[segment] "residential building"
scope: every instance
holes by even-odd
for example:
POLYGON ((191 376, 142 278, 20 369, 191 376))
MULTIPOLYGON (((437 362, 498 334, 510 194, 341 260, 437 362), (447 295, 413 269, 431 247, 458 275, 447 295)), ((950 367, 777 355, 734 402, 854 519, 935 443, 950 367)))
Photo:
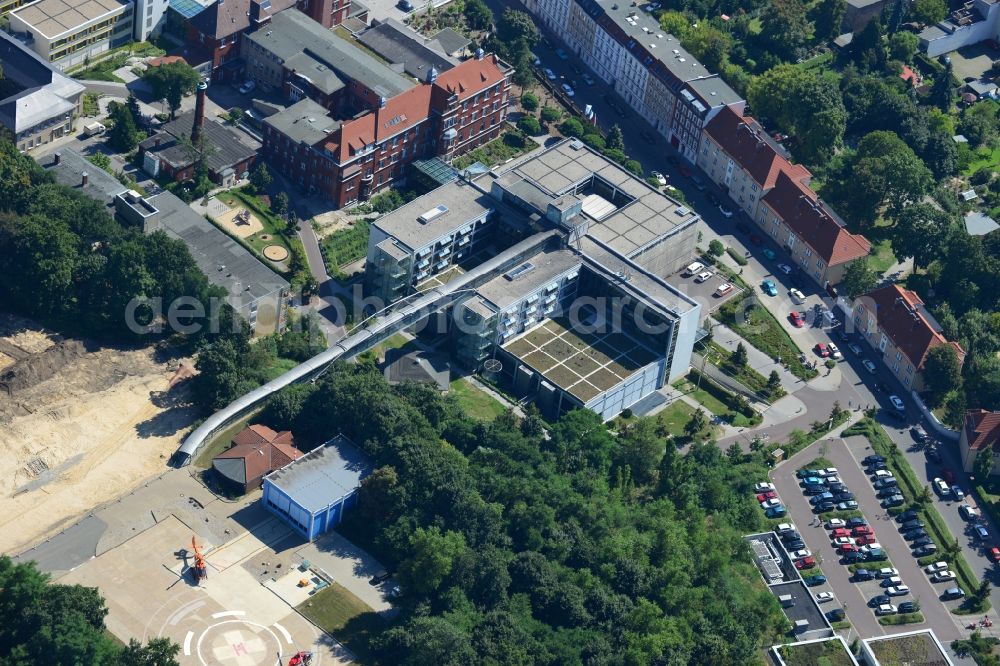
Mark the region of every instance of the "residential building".
POLYGON ((24 153, 75 131, 75 119, 81 112, 82 97, 85 90, 83 85, 63 75, 53 66, 6 33, 0 32, 0 66, 3 70, 3 76, 0 80, 0 123, 12 133, 16 147, 24 153))
POLYGON ((223 483, 245 494, 262 486, 264 476, 291 463, 304 455, 294 444, 294 440, 291 431, 277 432, 263 424, 254 424, 245 428, 232 438, 231 447, 213 458, 212 465, 214 470, 223 483))
POLYGON ((1000 4, 992 0, 970 0, 951 12, 945 20, 924 29, 919 35, 921 47, 931 58, 988 40, 997 41, 1000 37, 1000 4))
POLYGON ((312 541, 341 522, 346 512, 357 504, 357 492, 363 479, 371 472, 371 465, 363 453, 344 436, 338 435, 335 439, 318 447, 282 468, 264 476, 262 504, 307 539, 312 541))
POLYGON ((8 15, 11 33, 24 39, 25 44, 45 60, 62 69, 81 64, 108 50, 125 44, 132 40, 133 31, 134 5, 126 0, 82 0, 70 4, 62 0, 38 0, 13 11, 8 15))
POLYGON ((199 83, 195 110, 181 113, 176 119, 164 124, 159 131, 141 142, 138 147, 144 171, 155 177, 166 177, 177 182, 184 182, 194 178, 199 156, 197 149, 200 135, 203 139, 203 148, 206 152, 205 162, 209 177, 214 183, 226 187, 234 185, 236 181, 247 177, 257 158, 257 151, 245 143, 237 131, 214 120, 205 120, 205 97, 207 93, 207 82, 199 83))
POLYGON ((375 23, 357 37, 358 41, 391 63, 401 65, 406 73, 418 80, 425 80, 429 71, 434 68, 440 73, 448 70, 458 64, 458 60, 448 55, 444 47, 436 39, 427 39, 404 24, 390 18, 380 23, 375 23))
POLYGON ((870 21, 879 18, 885 7, 895 1, 902 0, 847 0, 844 15, 841 24, 841 31, 857 33, 864 29, 870 21))
POLYGON ((578 141, 568 140, 490 173, 449 183, 376 220, 372 226, 366 270, 368 293, 389 302, 448 281, 519 244, 530 244, 514 260, 476 279, 475 288, 454 308, 450 331, 454 356, 464 367, 497 373, 516 396, 534 395, 543 412, 553 417, 575 408, 589 408, 608 420, 687 372, 699 325, 700 305, 666 283, 661 277, 679 270, 695 250, 697 215, 578 141))
POLYGON ((281 331, 284 326, 284 306, 290 290, 289 283, 265 265, 246 249, 170 192, 165 192, 146 198, 125 188, 111 175, 93 165, 75 151, 63 149, 43 160, 42 165, 60 183, 78 190, 87 196, 108 206, 108 214, 114 216, 124 224, 134 224, 147 233, 161 231, 184 242, 198 267, 212 284, 225 290, 227 302, 249 323, 253 335, 265 335, 281 331))
MULTIPOLYGON (((324 37, 329 48, 310 50, 307 57, 320 63, 336 82, 336 90, 317 93, 314 86, 286 78, 287 89, 329 109, 333 120, 319 115, 317 106, 297 104, 264 120, 262 153, 296 184, 311 192, 320 193, 340 207, 367 198, 383 188, 402 185, 407 175, 407 168, 414 160, 437 156, 445 161, 500 136, 506 118, 512 69, 494 56, 481 53, 439 75, 433 66, 422 83, 401 76, 329 30, 324 37)), ((276 45, 279 25, 278 16, 267 43, 276 45)))
POLYGON ((781 171, 775 180, 774 185, 760 200, 755 220, 763 232, 769 234, 788 254, 795 265, 823 288, 839 284, 851 263, 870 254, 871 244, 864 236, 850 233, 843 220, 805 185, 781 171))
POLYGON ((771 137, 757 121, 748 116, 742 116, 734 109, 728 107, 721 110, 702 131, 702 144, 697 159, 697 164, 714 183, 731 197, 751 219, 756 219, 758 206, 762 197, 774 187, 779 174, 784 173, 793 180, 807 185, 812 175, 804 166, 790 163, 788 152, 771 137))
POLYGON ((609 84, 674 147, 689 161, 695 162, 703 128, 722 109, 730 105, 741 112, 745 105, 744 100, 715 74, 710 72, 681 46, 677 38, 662 31, 655 17, 633 5, 615 0, 525 0, 525 6, 562 40, 604 81, 609 84))
POLYGON ((995 474, 1000 472, 1000 412, 993 412, 982 409, 975 409, 966 411, 963 427, 960 434, 959 443, 959 450, 964 471, 970 473, 974 471, 976 461, 979 455, 985 451, 990 452, 993 462, 991 470, 995 474))
POLYGON ((923 376, 924 364, 931 349, 939 345, 947 344, 954 348, 960 365, 964 362, 965 352, 958 343, 946 340, 940 325, 929 312, 917 294, 896 284, 889 284, 867 293, 855 300, 854 327, 880 355, 881 359, 905 387, 913 391, 921 391, 924 385, 923 376))
POLYGON ((135 0, 134 37, 135 41, 147 41, 159 35, 165 25, 167 12, 170 6, 169 0, 135 0))

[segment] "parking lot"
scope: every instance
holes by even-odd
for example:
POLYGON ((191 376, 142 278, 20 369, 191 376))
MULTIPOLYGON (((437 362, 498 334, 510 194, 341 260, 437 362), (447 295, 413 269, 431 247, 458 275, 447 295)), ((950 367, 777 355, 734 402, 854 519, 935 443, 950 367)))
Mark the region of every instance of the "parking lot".
MULTIPOLYGON (((692 274, 683 269, 665 278, 669 284, 700 303, 704 314, 712 312, 731 299, 742 297, 743 291, 735 284, 733 289, 723 296, 715 296, 716 291, 723 285, 728 283, 724 275, 716 273, 714 267, 709 266, 699 269, 696 273, 692 274), (698 282, 695 277, 701 272, 711 272, 713 276, 702 282, 698 282)), ((692 262, 696 261, 692 257, 692 262)))
MULTIPOLYGON (((851 438, 848 442, 840 439, 823 441, 823 455, 838 471, 839 477, 855 496, 860 513, 868 520, 876 539, 888 557, 887 562, 871 562, 871 568, 896 567, 902 583, 909 587, 908 594, 893 597, 889 602, 894 605, 907 601, 917 602, 925 619, 924 623, 906 625, 907 630, 931 625, 942 640, 951 640, 963 635, 955 616, 951 614, 949 607, 957 605, 959 601, 941 602, 940 596, 944 589, 954 586, 954 582, 932 584, 913 556, 895 521, 890 518, 877 497, 871 481, 858 462, 872 452, 863 438, 851 438)), ((820 445, 813 445, 798 454, 777 469, 771 477, 777 492, 787 509, 790 522, 794 523, 807 547, 818 562, 827 581, 826 585, 812 588, 814 594, 830 587, 837 599, 836 604, 844 609, 853 626, 863 635, 876 636, 887 632, 868 605, 871 600, 885 591, 880 580, 857 582, 832 544, 829 531, 824 527, 825 517, 817 516, 802 489, 796 471, 820 455, 820 445)))

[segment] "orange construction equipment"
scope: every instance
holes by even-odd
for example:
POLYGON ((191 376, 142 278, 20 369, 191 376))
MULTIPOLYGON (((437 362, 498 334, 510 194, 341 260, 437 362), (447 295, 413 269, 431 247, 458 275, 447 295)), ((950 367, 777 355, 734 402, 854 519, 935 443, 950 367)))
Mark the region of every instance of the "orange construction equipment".
POLYGON ((194 534, 192 537, 192 546, 194 554, 194 564, 192 568, 196 583, 207 577, 207 565, 195 538, 194 534))
POLYGON ((288 663, 288 666, 308 666, 311 662, 312 656, 313 656, 311 652, 301 651, 294 655, 288 663))

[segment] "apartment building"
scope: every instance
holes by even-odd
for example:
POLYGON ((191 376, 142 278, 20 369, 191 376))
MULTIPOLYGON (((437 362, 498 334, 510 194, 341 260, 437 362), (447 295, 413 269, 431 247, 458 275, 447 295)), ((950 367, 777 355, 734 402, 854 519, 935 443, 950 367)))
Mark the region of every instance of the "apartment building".
POLYGON ((3 69, 0 103, 0 123, 12 133, 15 144, 20 151, 26 152, 73 132, 75 128, 75 120, 81 111, 82 97, 85 90, 83 85, 61 74, 55 67, 15 39, 5 33, 0 32, 0 65, 3 69))
POLYGON ((603 80, 609 84, 673 146, 689 161, 695 162, 703 128, 723 108, 732 106, 740 113, 746 104, 741 97, 716 75, 710 72, 681 46, 677 38, 662 31, 656 19, 648 13, 640 11, 633 5, 612 0, 526 0, 525 7, 563 40, 603 80))
POLYGON ((757 207, 762 197, 774 187, 779 174, 784 173, 795 181, 807 186, 812 175, 804 166, 791 163, 786 150, 770 137, 759 123, 749 116, 742 116, 728 106, 715 116, 704 129, 697 164, 714 183, 730 196, 751 219, 757 219, 757 207))
POLYGON ((961 431, 959 441, 959 449, 965 473, 970 473, 974 471, 976 460, 981 452, 988 451, 993 460, 992 473, 997 474, 1000 470, 1000 412, 993 412, 982 409, 975 409, 966 411, 964 425, 961 431))
POLYGON ((134 40, 139 41, 147 41, 159 35, 166 22, 167 12, 170 6, 169 0, 135 0, 134 21, 134 40))
POLYGON ((855 328, 879 354, 883 362, 908 389, 919 391, 924 387, 923 376, 924 364, 930 349, 943 344, 951 345, 956 351, 960 365, 964 362, 965 352, 958 343, 946 340, 940 325, 929 312, 917 294, 896 284, 891 284, 872 290, 855 301, 854 317, 855 328))
POLYGON ((763 232, 772 236, 783 248, 798 267, 823 288, 838 284, 842 280, 848 266, 854 261, 870 254, 872 244, 863 236, 850 233, 842 220, 805 185, 780 171, 773 187, 760 201, 756 221, 763 232))
MULTIPOLYGON (((314 105, 293 106, 265 120, 263 154, 302 188, 325 195, 339 207, 367 198, 379 190, 404 183, 408 165, 415 160, 438 156, 446 160, 499 137, 506 117, 512 69, 494 56, 479 53, 440 75, 432 67, 425 81, 415 81, 396 72, 333 32, 323 31, 324 48, 312 48, 304 55, 339 82, 325 92, 294 78, 298 71, 288 70, 288 63, 300 58, 290 50, 303 42, 302 36, 287 36, 288 52, 275 49, 283 23, 278 16, 269 36, 260 39, 255 35, 250 42, 272 44, 271 53, 284 52, 282 68, 290 73, 283 84, 294 98, 309 97, 315 104, 331 110, 328 118, 311 114, 304 120, 303 111, 319 111, 314 105), (323 137, 309 129, 323 127, 323 137)), ((258 59, 253 54, 247 60, 252 66, 258 59)), ((302 22, 293 15, 290 23, 302 22)))
POLYGON ((36 0, 9 13, 10 32, 23 39, 24 43, 44 59, 59 68, 64 69, 80 64, 102 53, 132 41, 134 6, 130 1, 116 0, 83 0, 69 4, 63 0, 36 0))

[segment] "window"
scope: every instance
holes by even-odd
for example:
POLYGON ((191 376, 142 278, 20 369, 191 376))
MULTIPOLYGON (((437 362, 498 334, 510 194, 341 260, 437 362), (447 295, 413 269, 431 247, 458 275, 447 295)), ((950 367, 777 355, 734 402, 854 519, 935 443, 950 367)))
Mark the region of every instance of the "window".
POLYGON ((887 344, 887 337, 883 334, 880 339, 879 346, 879 350, 883 352, 885 351, 887 344))
POLYGON ((907 363, 905 371, 907 375, 911 375, 913 371, 913 366, 907 363))
POLYGON ((898 362, 901 358, 902 357, 901 352, 897 351, 895 357, 898 362))
POLYGON ((812 250, 809 248, 805 248, 805 253, 804 253, 807 258, 812 256, 812 250))

